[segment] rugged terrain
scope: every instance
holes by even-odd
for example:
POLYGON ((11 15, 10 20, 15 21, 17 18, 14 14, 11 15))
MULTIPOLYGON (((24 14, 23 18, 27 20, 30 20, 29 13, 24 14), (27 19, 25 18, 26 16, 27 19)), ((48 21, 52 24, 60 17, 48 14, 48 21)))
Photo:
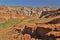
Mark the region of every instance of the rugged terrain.
POLYGON ((0 40, 60 40, 60 8, 54 7, 48 6, 50 7, 33 7, 25 6, 27 7, 19 6, 8 6, 2 5, 4 6, 0 6, 0 40))

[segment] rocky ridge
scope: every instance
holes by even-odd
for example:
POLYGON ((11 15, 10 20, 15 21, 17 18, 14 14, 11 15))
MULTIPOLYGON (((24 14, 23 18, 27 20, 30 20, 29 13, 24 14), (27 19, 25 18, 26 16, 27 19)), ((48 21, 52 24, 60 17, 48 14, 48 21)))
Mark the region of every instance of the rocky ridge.
POLYGON ((60 40, 59 38, 60 37, 60 8, 56 8, 56 7, 42 7, 41 9, 40 7, 28 7, 28 6, 27 7, 23 7, 23 6, 0 6, 0 21, 2 24, 0 24, 1 27, 3 27, 2 25, 4 25, 4 29, 1 30, 0 32, 0 38, 1 40, 28 40, 29 39, 29 40, 56 40, 59 39, 60 40), (20 22, 17 23, 16 22, 13 22, 15 20, 17 19, 17 20, 20 20, 20 22), (14 20, 9 22, 8 20, 14 20), (9 24, 12 26, 8 27, 9 24), (12 25, 9 23, 12 22, 12 25), (5 26, 9 28, 5 28, 5 26), (6 22, 7 20, 8 22, 6 22), (6 24, 5 23, 6 23, 6 24), (7 26, 6 25, 7 25, 7 26), (5 29, 5 30, 4 30, 5 29), (37 36, 38 35, 38 36, 37 36))
POLYGON ((28 7, 16 6, 0 6, 0 20, 2 20, 3 22, 3 20, 16 19, 20 19, 21 17, 24 18, 27 16, 37 16, 39 17, 44 14, 41 12, 46 11, 57 10, 59 8, 47 7, 42 8, 38 7, 28 7))

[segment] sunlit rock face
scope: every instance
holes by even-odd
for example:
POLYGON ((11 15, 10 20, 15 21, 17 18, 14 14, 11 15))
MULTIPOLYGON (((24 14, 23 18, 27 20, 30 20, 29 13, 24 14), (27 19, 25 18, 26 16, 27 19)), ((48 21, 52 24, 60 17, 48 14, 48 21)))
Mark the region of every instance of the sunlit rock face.
POLYGON ((50 7, 34 7, 24 6, 26 7, 20 6, 8 6, 2 5, 4 6, 0 6, 0 21, 3 21, 12 19, 16 19, 27 18, 32 17, 45 18, 55 17, 59 15, 60 15, 60 11, 58 9, 60 8, 52 7, 48 6, 50 7))
MULTIPOLYGON (((14 23, 10 26, 11 28, 6 29, 6 31, 5 30, 2 32, 3 33, 3 35, 0 34, 0 37, 2 36, 2 39, 5 39, 5 38, 8 40, 9 39, 9 40, 28 40, 29 39, 29 40, 45 40, 46 39, 46 40, 54 40, 56 36, 57 39, 58 40, 59 35, 60 36, 60 9, 59 8, 53 7, 50 6, 50 7, 23 7, 23 6, 6 6, 4 5, 4 6, 0 6, 0 20, 1 22, 0 23, 2 23, 2 25, 1 26, 3 27, 2 25, 7 25, 8 26, 7 24, 8 24, 8 21, 7 24, 4 24, 4 21, 7 21, 7 20, 15 20, 15 19, 18 19, 22 21, 18 23, 16 23, 15 24, 14 23), (4 37, 6 37, 4 38, 4 37), (52 39, 51 38, 52 37, 52 39), (21 19, 22 19, 22 20, 21 19), (3 22, 2 22, 3 21, 3 22)), ((10 24, 10 23, 9 23, 10 24)), ((5 29, 5 28, 4 28, 5 29)))
POLYGON ((44 11, 48 11, 57 10, 58 8, 50 6, 46 6, 48 7, 43 7, 42 10, 44 11))

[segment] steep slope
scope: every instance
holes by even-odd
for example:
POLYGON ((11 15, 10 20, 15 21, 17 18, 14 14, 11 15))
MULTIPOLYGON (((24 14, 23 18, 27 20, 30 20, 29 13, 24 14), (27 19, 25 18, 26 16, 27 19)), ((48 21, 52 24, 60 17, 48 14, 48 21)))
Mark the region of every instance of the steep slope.
POLYGON ((47 11, 52 10, 56 10, 57 8, 52 9, 54 8, 52 7, 47 7, 43 8, 35 7, 28 7, 16 6, 0 6, 0 21, 3 21, 13 19, 14 19, 27 18, 28 16, 32 16, 35 17, 35 16, 39 17, 44 14, 41 13, 46 10, 47 11))
POLYGON ((32 40, 41 40, 39 39, 43 40, 47 39, 45 40, 51 40, 58 39, 60 36, 60 9, 55 7, 50 7, 52 6, 48 7, 41 7, 43 8, 39 7, 32 7, 26 6, 28 7, 18 6, 0 6, 0 40, 29 40, 27 39, 32 40), (37 37, 37 35, 38 35, 38 36, 37 37))

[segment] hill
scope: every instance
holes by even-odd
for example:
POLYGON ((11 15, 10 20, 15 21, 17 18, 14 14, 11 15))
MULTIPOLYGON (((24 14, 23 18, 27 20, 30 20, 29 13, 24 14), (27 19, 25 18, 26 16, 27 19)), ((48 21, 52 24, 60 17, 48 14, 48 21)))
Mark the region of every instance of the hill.
POLYGON ((46 39, 47 40, 52 40, 57 39, 55 40, 59 39, 60 35, 60 8, 50 6, 48 7, 35 7, 25 6, 27 7, 19 6, 0 6, 0 39, 3 40, 29 40, 27 39, 32 40, 36 40, 34 39, 39 40, 37 39, 41 40, 39 39, 45 40, 46 39), (37 34, 37 32, 38 32, 38 33, 37 34), (34 35, 33 36, 33 34, 34 34, 34 35), (38 35, 40 36, 37 36, 38 35), (47 38, 48 36, 48 39, 47 38))

